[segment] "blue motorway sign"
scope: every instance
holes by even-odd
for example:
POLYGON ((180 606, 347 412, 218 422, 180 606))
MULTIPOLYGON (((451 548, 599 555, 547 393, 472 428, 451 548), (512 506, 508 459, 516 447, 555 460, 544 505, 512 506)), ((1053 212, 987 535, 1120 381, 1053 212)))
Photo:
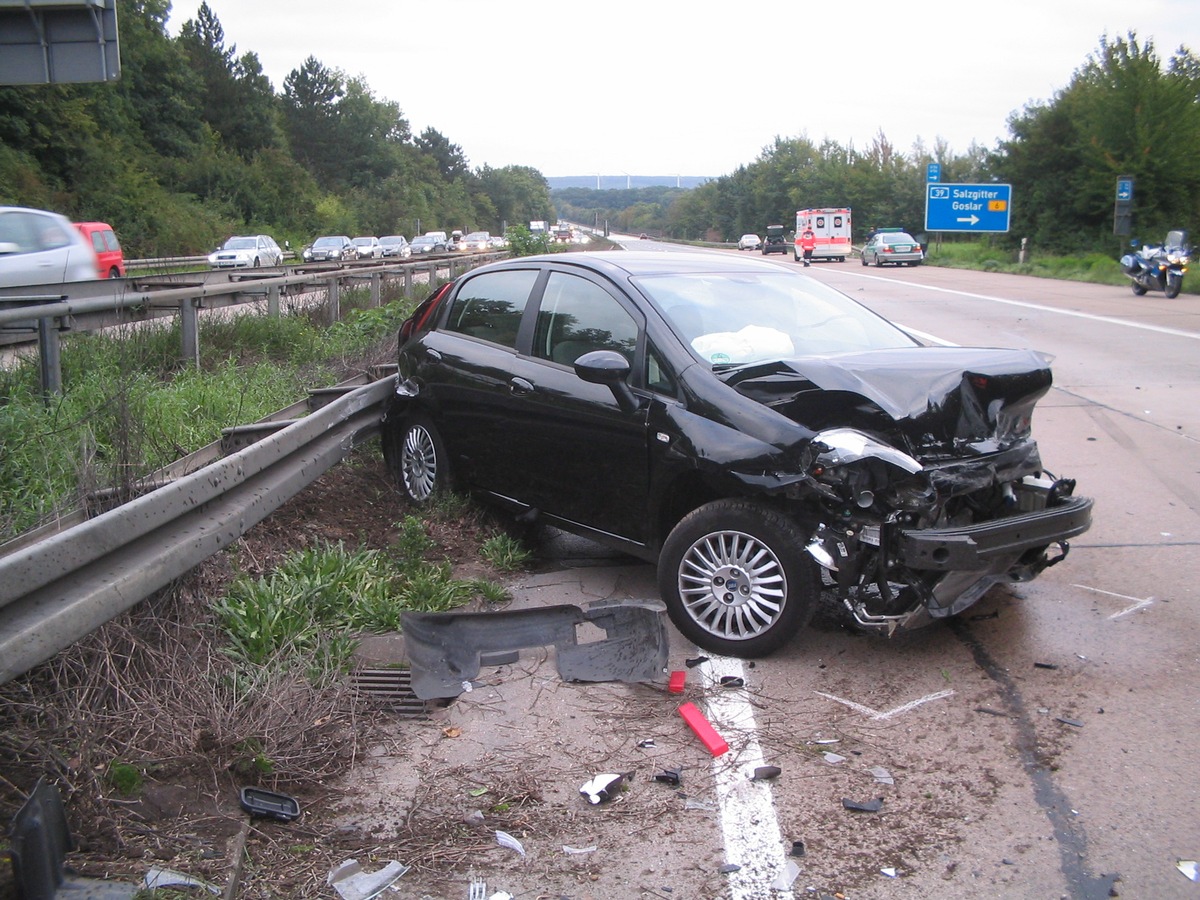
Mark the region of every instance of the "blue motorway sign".
POLYGON ((927 164, 927 182, 936 182, 940 181, 940 163, 932 162, 927 164))
POLYGON ((1123 177, 1117 180, 1116 196, 1116 200, 1121 201, 1132 201, 1133 195, 1133 178, 1123 177))
POLYGON ((926 205, 925 230, 933 232, 1009 232, 1011 201, 1011 184, 953 184, 928 182, 926 186, 926 205))

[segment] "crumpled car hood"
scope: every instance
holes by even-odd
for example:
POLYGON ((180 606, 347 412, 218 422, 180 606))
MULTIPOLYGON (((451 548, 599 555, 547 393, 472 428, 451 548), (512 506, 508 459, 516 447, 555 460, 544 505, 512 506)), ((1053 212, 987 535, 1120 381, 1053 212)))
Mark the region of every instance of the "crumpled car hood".
POLYGON ((1051 387, 1050 356, 1034 350, 948 347, 913 347, 784 360, 739 368, 721 375, 729 386, 810 428, 819 429, 835 425, 864 427, 892 425, 915 439, 930 436, 940 441, 1003 438, 1002 431, 1021 418, 1026 425, 1033 406, 1051 387))

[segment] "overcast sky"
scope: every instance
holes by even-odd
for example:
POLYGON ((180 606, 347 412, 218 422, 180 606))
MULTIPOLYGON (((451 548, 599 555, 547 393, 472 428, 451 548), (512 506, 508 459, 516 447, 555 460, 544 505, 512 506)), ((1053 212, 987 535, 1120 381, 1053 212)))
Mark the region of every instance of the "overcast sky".
MULTIPOLYGON (((723 175, 755 160, 778 136, 866 147, 880 132, 901 152, 942 139, 954 153, 964 153, 973 141, 989 148, 1008 135, 1007 119, 1030 102, 1049 101, 1098 47, 1103 34, 1150 39, 1164 62, 1181 44, 1200 56, 1199 0, 867 0, 733 0, 609 0, 597 3, 525 0, 207 0, 224 29, 226 46, 256 53, 275 89, 311 54, 327 67, 364 78, 377 99, 397 102, 415 135, 430 126, 462 149, 472 167, 532 166, 546 175, 723 175)), ((170 34, 195 15, 201 0, 173 0, 170 34)))

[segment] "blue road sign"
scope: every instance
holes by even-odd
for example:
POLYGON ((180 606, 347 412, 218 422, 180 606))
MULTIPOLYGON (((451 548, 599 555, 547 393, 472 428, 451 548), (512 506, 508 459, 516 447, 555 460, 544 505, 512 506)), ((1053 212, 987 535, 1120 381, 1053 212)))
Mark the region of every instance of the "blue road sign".
POLYGON ((927 164, 927 182, 936 182, 940 181, 940 164, 935 162, 927 164))
POLYGON ((1011 206, 1011 184, 952 184, 927 182, 925 230, 936 232, 1009 232, 1011 206))
POLYGON ((1133 194, 1133 179, 1122 178, 1117 180, 1116 197, 1117 201, 1128 201, 1132 200, 1133 194))

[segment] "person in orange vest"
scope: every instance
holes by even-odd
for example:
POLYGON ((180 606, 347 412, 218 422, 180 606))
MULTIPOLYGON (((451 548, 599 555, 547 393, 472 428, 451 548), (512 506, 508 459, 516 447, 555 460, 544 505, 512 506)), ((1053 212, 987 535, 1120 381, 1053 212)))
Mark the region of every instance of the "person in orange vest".
POLYGON ((803 266, 809 267, 816 244, 816 238, 814 232, 807 226, 802 233, 800 239, 800 245, 803 256, 803 266))

